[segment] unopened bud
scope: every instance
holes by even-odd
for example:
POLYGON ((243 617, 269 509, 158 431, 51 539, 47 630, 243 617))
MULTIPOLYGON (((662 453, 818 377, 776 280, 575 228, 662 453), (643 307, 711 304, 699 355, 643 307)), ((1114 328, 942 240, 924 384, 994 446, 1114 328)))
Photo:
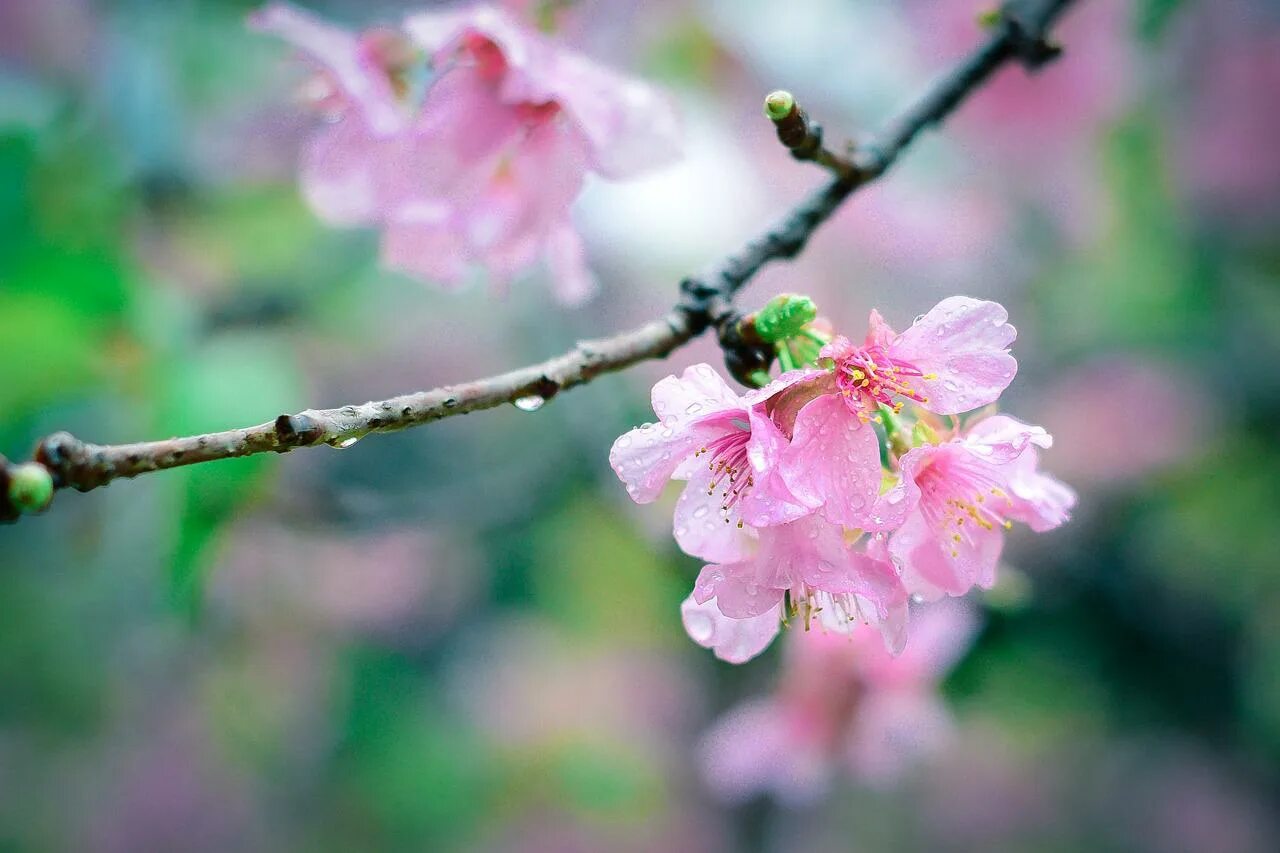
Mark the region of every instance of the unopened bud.
POLYGON ((47 507, 53 498, 54 488, 52 478, 47 468, 37 462, 27 462, 15 466, 9 470, 8 498, 11 504, 21 512, 26 513, 40 512, 47 507))
POLYGON ((757 334, 764 340, 770 342, 784 341, 800 334, 804 327, 816 319, 818 310, 810 297, 793 294, 780 294, 769 301, 756 315, 754 323, 757 334))
POLYGON ((764 103, 764 114, 771 120, 777 122, 787 117, 796 106, 795 97, 790 92, 783 90, 777 90, 766 96, 764 103))
POLYGON ((998 7, 994 6, 980 10, 976 16, 976 21, 981 28, 986 29, 992 29, 998 25, 1002 18, 1002 10, 998 7))

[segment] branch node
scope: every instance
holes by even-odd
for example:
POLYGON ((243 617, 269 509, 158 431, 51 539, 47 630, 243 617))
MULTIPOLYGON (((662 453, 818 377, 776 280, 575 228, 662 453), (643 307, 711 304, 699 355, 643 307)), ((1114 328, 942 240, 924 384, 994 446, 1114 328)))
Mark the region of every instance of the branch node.
POLYGON ((1056 11, 1053 4, 1038 3, 1030 4, 1025 0, 1006 0, 999 10, 999 18, 1005 28, 1011 53, 1026 69, 1034 71, 1059 57, 1063 51, 1061 45, 1047 40, 1046 29, 1056 11))
POLYGON ((320 441, 324 433, 324 429, 305 413, 293 415, 285 413, 277 417, 274 423, 274 428, 279 446, 276 452, 285 452, 297 447, 310 445, 320 441))

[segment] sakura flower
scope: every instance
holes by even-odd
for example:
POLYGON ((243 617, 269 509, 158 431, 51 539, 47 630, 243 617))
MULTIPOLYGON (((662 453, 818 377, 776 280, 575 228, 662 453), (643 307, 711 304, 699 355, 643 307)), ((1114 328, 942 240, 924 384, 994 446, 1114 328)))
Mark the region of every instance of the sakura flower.
MULTIPOLYGON (((689 481, 675 508, 674 537, 685 552, 713 562, 733 563, 753 551, 753 529, 795 521, 821 506, 827 520, 869 530, 891 529, 900 521, 906 505, 892 506, 878 499, 881 471, 876 434, 853 418, 831 392, 830 373, 814 369, 790 371, 763 388, 738 396, 708 364, 689 367, 680 377, 669 376, 653 386, 652 403, 660 422, 634 429, 615 441, 609 461, 638 504, 655 500, 669 478, 689 481), (835 408, 844 419, 838 431, 829 430, 827 421, 835 408)), ((903 492, 890 497, 899 502, 903 492)))
POLYGON ((995 584, 995 568, 1003 546, 1003 533, 1018 520, 1040 533, 1065 523, 1076 500, 1074 491, 1051 476, 1039 472, 1036 447, 1049 448, 1053 438, 1041 427, 1027 425, 1001 414, 982 420, 965 434, 938 445, 926 445, 907 451, 899 463, 908 505, 914 508, 888 542, 891 555, 902 568, 903 581, 911 592, 929 598, 962 595, 975 584, 985 588, 995 584))
POLYGON ((890 785, 908 766, 944 745, 951 733, 951 717, 937 695, 937 685, 969 647, 978 624, 971 607, 950 600, 923 608, 914 614, 912 640, 900 655, 890 655, 872 630, 857 626, 847 635, 817 631, 791 631, 786 639, 781 682, 771 696, 744 703, 717 721, 702 741, 703 773, 709 788, 722 799, 737 803, 760 793, 770 793, 785 803, 803 804, 824 793, 832 777, 843 768, 867 783, 890 785))
POLYGON ((859 622, 878 626, 888 647, 899 652, 906 640, 907 593, 889 560, 882 539, 871 539, 863 551, 853 549, 845 540, 844 531, 814 515, 797 521, 756 530, 754 540, 743 537, 744 550, 751 552, 732 562, 705 565, 681 611, 687 631, 697 644, 713 649, 718 657, 737 664, 762 651, 777 633, 784 618, 801 618, 807 631, 816 616, 818 629, 846 633, 859 622))
POLYGON ((652 390, 652 406, 660 421, 631 430, 614 442, 609 461, 634 501, 645 504, 656 499, 670 478, 690 481, 675 509, 675 539, 688 553, 711 560, 731 560, 743 554, 744 525, 762 526, 790 521, 807 514, 809 510, 792 496, 777 471, 777 463, 788 438, 770 417, 766 403, 797 383, 823 374, 818 370, 799 370, 786 374, 766 387, 738 396, 709 365, 699 364, 686 369, 680 377, 669 376, 659 381, 652 390))
POLYGON ((854 346, 847 338, 839 337, 822 350, 822 356, 834 360, 836 385, 852 410, 865 420, 874 415, 880 405, 899 410, 906 400, 938 414, 952 414, 973 410, 996 400, 1014 377, 1018 365, 1008 350, 1017 332, 1007 321, 1007 311, 997 303, 958 296, 944 299, 903 333, 896 334, 876 310, 871 312, 868 335, 862 346, 854 346))
POLYGON ((594 286, 570 211, 589 170, 615 180, 670 162, 678 153, 678 130, 673 107, 665 97, 640 82, 623 78, 560 46, 499 9, 482 5, 466 10, 414 14, 405 21, 404 32, 377 30, 357 36, 326 24, 287 4, 273 3, 252 17, 252 25, 293 42, 323 69, 320 102, 333 122, 312 140, 303 155, 302 182, 305 197, 323 218, 338 225, 371 225, 383 228, 382 259, 388 266, 447 286, 463 283, 472 267, 482 267, 499 290, 541 258, 547 262, 560 300, 572 304, 587 298, 594 286), (430 62, 436 74, 427 85, 415 87, 414 68, 430 62))

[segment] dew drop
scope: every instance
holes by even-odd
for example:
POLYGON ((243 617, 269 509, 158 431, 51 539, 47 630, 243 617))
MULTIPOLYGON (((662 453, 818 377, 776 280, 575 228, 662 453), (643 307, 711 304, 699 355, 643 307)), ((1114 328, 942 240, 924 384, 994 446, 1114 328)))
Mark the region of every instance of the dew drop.
POLYGON ((696 414, 702 410, 702 404, 697 402, 693 402, 687 407, 685 411, 687 415, 692 415, 696 414))
POLYGON ((537 411, 543 406, 545 402, 544 398, 538 395, 528 395, 516 399, 512 404, 518 409, 525 412, 533 412, 537 411))
POLYGON ((327 442, 330 446, 339 449, 345 449, 353 446, 358 442, 358 438, 353 436, 349 436, 345 437, 332 439, 327 442))

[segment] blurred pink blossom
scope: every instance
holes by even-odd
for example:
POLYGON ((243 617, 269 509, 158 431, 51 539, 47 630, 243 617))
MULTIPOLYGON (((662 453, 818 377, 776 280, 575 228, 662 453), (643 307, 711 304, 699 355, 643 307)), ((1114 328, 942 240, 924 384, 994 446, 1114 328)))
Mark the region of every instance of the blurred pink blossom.
MULTIPOLYGON (((1280 133, 1280 114, 1275 108, 1276 91, 1280 90, 1280 26, 1263 24, 1229 39, 1204 39, 1211 48, 1194 63, 1194 72, 1189 79, 1190 99, 1182 121, 1183 132, 1174 137, 1182 165, 1180 172, 1200 196, 1217 208, 1248 214, 1275 213, 1280 192, 1280 159, 1276 155, 1276 141, 1280 133)), ((1227 16, 1228 3, 1213 9, 1214 16, 1227 16)), ((1250 225, 1250 217, 1242 217, 1241 225, 1250 225)))
POLYGON ((425 625, 449 619, 468 594, 466 584, 468 556, 462 548, 435 535, 403 529, 344 535, 328 531, 305 531, 259 523, 239 527, 213 575, 212 597, 223 605, 265 625, 278 618, 282 612, 295 614, 327 628, 364 633, 392 631, 412 625, 420 629, 425 625))
POLYGON ((498 290, 541 257, 548 262, 559 299, 570 304, 584 300, 594 288, 583 246, 568 214, 589 170, 616 180, 668 163, 678 155, 678 125, 671 102, 646 84, 622 77, 551 41, 500 9, 484 5, 464 10, 410 14, 402 31, 371 30, 357 36, 327 25, 291 6, 276 2, 255 14, 252 24, 295 43, 323 68, 314 100, 334 120, 307 145, 302 166, 302 185, 309 202, 326 220, 339 225, 377 225, 383 229, 382 259, 389 266, 444 285, 460 285, 472 265, 483 267, 498 290), (422 50, 436 76, 415 96, 422 50))
POLYGON ((824 793, 833 774, 842 766, 867 783, 889 784, 912 762, 944 745, 950 733, 950 716, 936 695, 937 685, 966 650, 978 624, 969 606, 950 600, 923 609, 914 616, 913 641, 901 655, 892 656, 872 631, 860 627, 845 635, 794 628, 787 636, 781 681, 771 697, 749 702, 727 713, 705 736, 702 749, 704 779, 715 794, 728 801, 742 801, 765 791, 793 805, 811 800, 824 793))
POLYGON ((1204 382, 1189 381, 1188 371, 1199 369, 1113 354, 1101 362, 1091 361, 1069 370, 1044 391, 1043 419, 1054 424, 1057 441, 1054 466, 1072 479, 1095 483, 1125 483, 1190 458, 1211 444, 1207 439, 1213 431, 1212 401, 1203 393, 1204 382), (1126 413, 1121 430, 1099 432, 1097 424, 1113 419, 1119 410, 1126 413), (1097 381, 1103 372, 1107 381, 1097 381))

